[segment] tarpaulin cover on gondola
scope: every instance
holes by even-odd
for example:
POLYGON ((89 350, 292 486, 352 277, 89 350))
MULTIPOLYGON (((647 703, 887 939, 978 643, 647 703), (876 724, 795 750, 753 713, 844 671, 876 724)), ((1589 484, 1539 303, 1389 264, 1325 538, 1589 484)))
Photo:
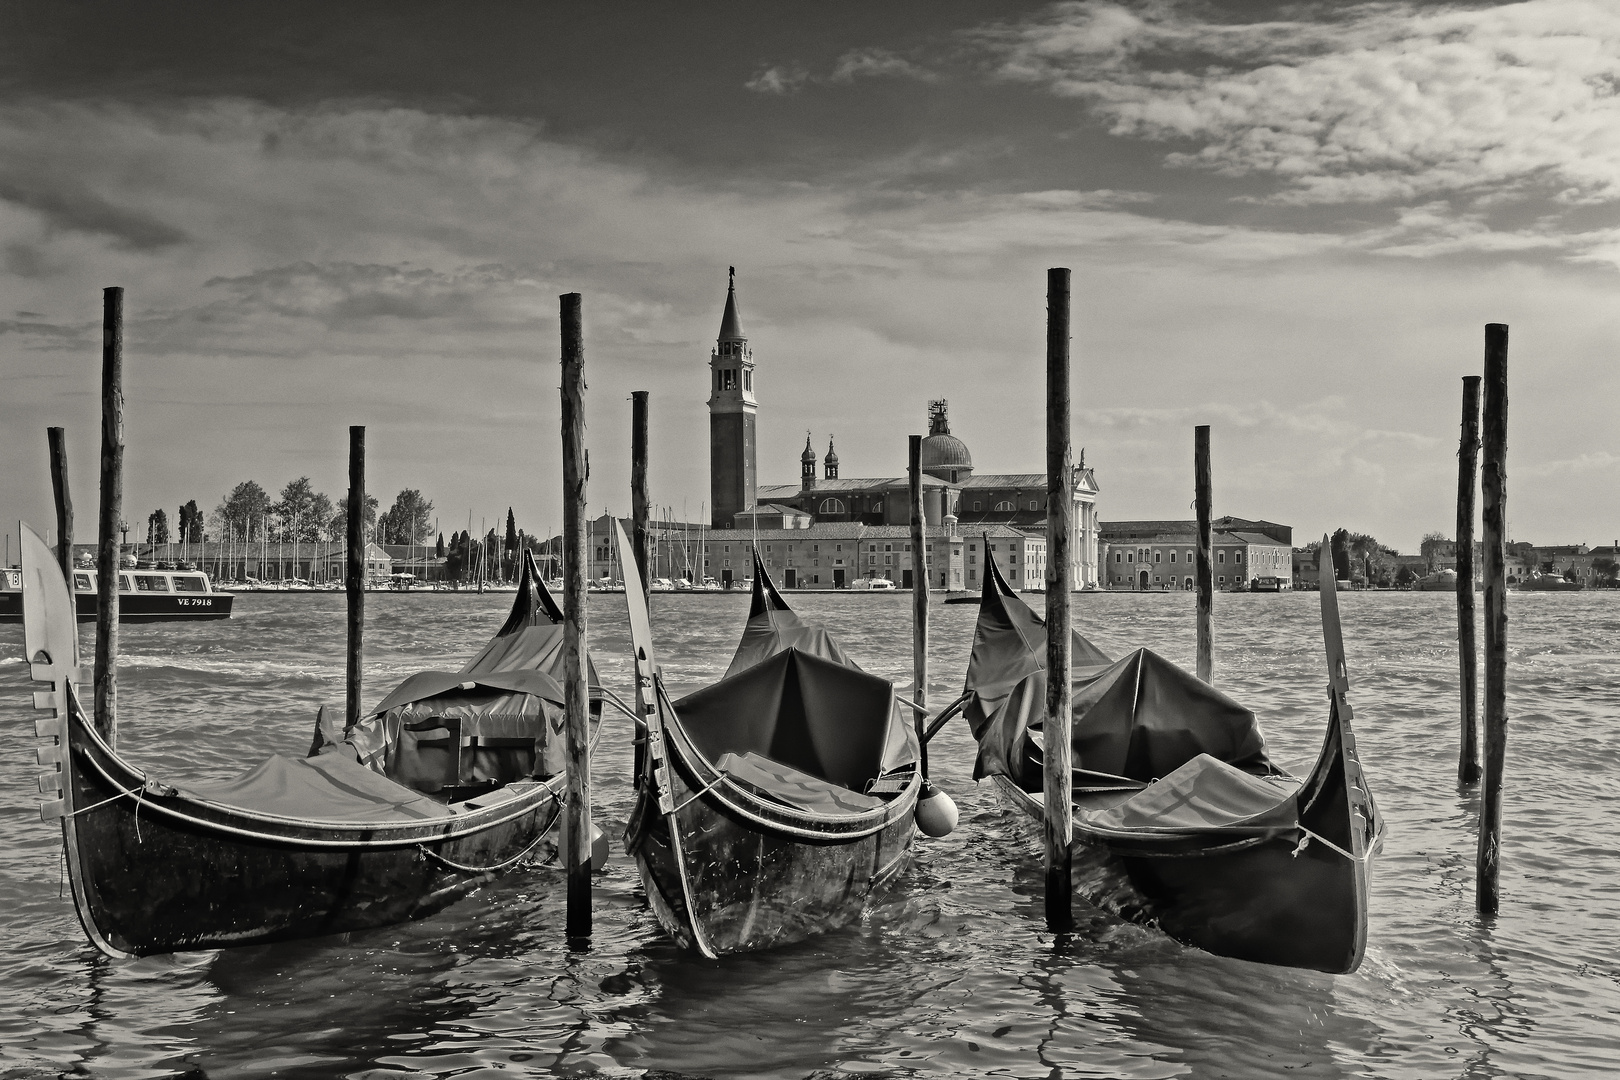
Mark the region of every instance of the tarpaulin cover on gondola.
POLYGON ((673 703, 683 729, 703 755, 717 764, 723 755, 755 754, 858 792, 881 772, 883 751, 893 712, 893 686, 887 681, 790 646, 743 671, 673 703))
POLYGON ((1209 755, 1201 753, 1167 775, 1119 804, 1093 811, 1080 811, 1078 817, 1093 832, 1153 833, 1163 840, 1179 833, 1206 835, 1213 831, 1237 835, 1268 834, 1292 829, 1298 824, 1297 783, 1291 780, 1283 782, 1249 773, 1209 755))
POLYGON ((755 551, 753 600, 741 642, 726 673, 727 677, 752 667, 783 649, 792 648, 859 670, 820 624, 804 622, 789 608, 770 580, 755 551))
MULTIPOLYGON (((362 722, 344 733, 327 736, 333 746, 349 746, 364 766, 429 792, 446 784, 509 781, 526 775, 551 776, 563 772, 565 752, 560 734, 564 724, 564 693, 560 684, 563 640, 562 614, 541 581, 532 553, 525 551, 521 583, 508 620, 486 646, 458 673, 431 671, 415 673, 398 686, 362 722), (451 738, 464 745, 464 751, 451 752, 451 738)), ((588 678, 596 685, 593 665, 588 678)))
POLYGON ((220 783, 189 783, 178 789, 185 795, 234 808, 305 821, 380 824, 451 817, 454 813, 441 802, 380 776, 344 756, 332 754, 298 759, 276 754, 240 776, 220 783))
MULTIPOLYGON (((1167 776, 1201 753, 1249 772, 1274 772, 1265 756, 1263 739, 1253 712, 1147 649, 1138 649, 1115 663, 1077 634, 1072 708, 1073 767, 1081 784, 1089 782, 1082 772, 1146 782, 1167 776)), ((965 711, 980 747, 974 778, 1003 774, 1029 792, 1042 789, 1042 758, 1036 733, 1045 725, 1045 626, 1026 605, 1015 599, 1011 602, 987 579, 967 681, 967 690, 974 695, 965 711)))

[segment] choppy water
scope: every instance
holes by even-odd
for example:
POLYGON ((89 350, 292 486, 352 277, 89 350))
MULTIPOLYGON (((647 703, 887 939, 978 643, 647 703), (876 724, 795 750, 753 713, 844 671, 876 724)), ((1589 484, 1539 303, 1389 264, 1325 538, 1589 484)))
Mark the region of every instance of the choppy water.
MULTIPOLYGON (((0 714, 12 736, 0 743, 0 1076, 243 1077, 576 1075, 1133 1077, 1600 1077, 1620 1072, 1620 754, 1620 593, 1511 596, 1510 725, 1501 916, 1486 926, 1472 912, 1476 797, 1456 791, 1456 662, 1449 594, 1349 594, 1341 597, 1360 750, 1391 833, 1374 873, 1369 957, 1357 975, 1336 977, 1219 960, 1079 906, 1080 933, 1056 943, 1043 927, 1040 859, 1019 844, 991 794, 971 785, 971 742, 958 724, 935 740, 932 771, 963 809, 960 829, 946 840, 920 840, 916 867, 855 926, 782 951, 706 962, 675 950, 643 906, 633 865, 620 853, 597 883, 593 948, 571 953, 563 942, 561 882, 546 872, 514 873, 428 921, 339 938, 127 962, 106 962, 86 943, 61 884, 60 830, 40 823, 20 627, 0 627, 0 714)), ((245 595, 230 622, 194 627, 130 626, 123 629, 121 748, 154 774, 221 779, 270 751, 303 752, 317 705, 342 703, 342 595, 245 595)), ((1304 772, 1315 754, 1325 718, 1316 596, 1221 596, 1217 599, 1217 682, 1260 713, 1275 758, 1304 772)), ((368 597, 367 700, 418 668, 461 662, 498 626, 511 595, 368 597)), ((655 597, 655 627, 671 687, 691 688, 718 677, 736 644, 746 597, 655 597)), ((794 605, 826 622, 868 669, 910 683, 909 596, 796 596, 794 605)), ((1107 649, 1147 645, 1186 665, 1194 647, 1190 596, 1082 596, 1076 623, 1107 649)), ((960 689, 976 608, 935 607, 931 693, 942 703, 960 689)), ((599 816, 617 836, 628 810, 629 731, 617 724, 605 735, 593 778, 599 816)), ((606 681, 628 687, 622 598, 591 598, 592 649, 606 681)))

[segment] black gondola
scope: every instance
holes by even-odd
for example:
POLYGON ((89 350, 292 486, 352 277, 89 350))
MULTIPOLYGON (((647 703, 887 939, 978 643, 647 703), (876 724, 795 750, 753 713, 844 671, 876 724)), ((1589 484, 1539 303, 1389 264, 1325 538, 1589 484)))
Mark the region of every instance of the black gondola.
MULTIPOLYGON (((1073 635, 1073 731, 1074 891, 1101 908, 1218 955, 1344 974, 1356 970, 1365 951, 1370 861, 1380 845, 1383 826, 1356 755, 1334 589, 1327 585, 1321 597, 1330 671, 1328 731, 1314 769, 1300 781, 1271 764, 1253 712, 1148 650, 1138 649, 1116 662, 1078 634, 1073 635)), ((1046 633, 1044 623, 1003 581, 992 558, 987 570, 962 708, 979 744, 975 779, 989 777, 1009 804, 1039 831, 1044 819, 1042 741, 1044 722, 1046 633)))
POLYGON ((274 756, 238 777, 221 783, 164 782, 129 763, 99 735, 80 706, 78 642, 71 596, 47 545, 26 526, 23 531, 25 642, 34 680, 51 683, 35 704, 53 714, 37 721, 46 820, 60 819, 75 907, 89 940, 109 956, 144 955, 317 936, 391 924, 433 913, 524 858, 554 855, 551 827, 558 816, 563 785, 554 739, 563 699, 562 689, 549 673, 561 641, 560 618, 529 558, 510 618, 484 650, 460 672, 424 672, 411 676, 359 725, 347 732, 319 729, 309 757, 274 756))
POLYGON ((752 608, 743 637, 726 675, 717 683, 672 703, 655 664, 645 597, 632 561, 626 560, 625 576, 642 716, 638 731, 637 800, 626 834, 626 848, 637 862, 650 906, 661 924, 680 944, 709 956, 775 947, 849 923, 858 918, 874 888, 901 872, 908 860, 920 785, 917 736, 891 683, 860 670, 821 627, 796 617, 776 590, 755 552, 752 608))

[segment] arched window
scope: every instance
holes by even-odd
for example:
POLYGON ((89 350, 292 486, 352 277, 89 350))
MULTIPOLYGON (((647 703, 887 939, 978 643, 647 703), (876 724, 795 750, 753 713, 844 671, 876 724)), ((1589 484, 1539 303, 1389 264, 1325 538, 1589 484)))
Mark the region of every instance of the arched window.
POLYGON ((1011 512, 1015 510, 1015 504, 1009 500, 1004 500, 997 503, 993 509, 997 512, 1011 512))
POLYGON ((834 498, 829 498, 822 501, 819 507, 819 513, 824 514, 841 514, 845 512, 845 507, 841 500, 834 498))

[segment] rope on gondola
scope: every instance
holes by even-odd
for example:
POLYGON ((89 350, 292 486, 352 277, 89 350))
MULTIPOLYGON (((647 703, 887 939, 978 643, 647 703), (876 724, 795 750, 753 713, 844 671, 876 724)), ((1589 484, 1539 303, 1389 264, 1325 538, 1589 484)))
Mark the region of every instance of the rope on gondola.
MULTIPOLYGON (((471 866, 457 863, 420 844, 416 845, 419 851, 450 869, 467 873, 490 873, 510 867, 528 855, 551 831, 561 816, 559 811, 551 820, 522 851, 508 860, 488 866, 471 866)), ((563 800, 552 792, 552 800, 558 803, 560 812, 563 800)))
POLYGON ((1362 856, 1357 856, 1322 836, 1303 826, 1297 826, 1302 835, 1298 844, 1291 853, 1291 857, 1296 857, 1305 850, 1312 839, 1316 840, 1352 862, 1367 862, 1372 856, 1373 852, 1371 846, 1362 856))

